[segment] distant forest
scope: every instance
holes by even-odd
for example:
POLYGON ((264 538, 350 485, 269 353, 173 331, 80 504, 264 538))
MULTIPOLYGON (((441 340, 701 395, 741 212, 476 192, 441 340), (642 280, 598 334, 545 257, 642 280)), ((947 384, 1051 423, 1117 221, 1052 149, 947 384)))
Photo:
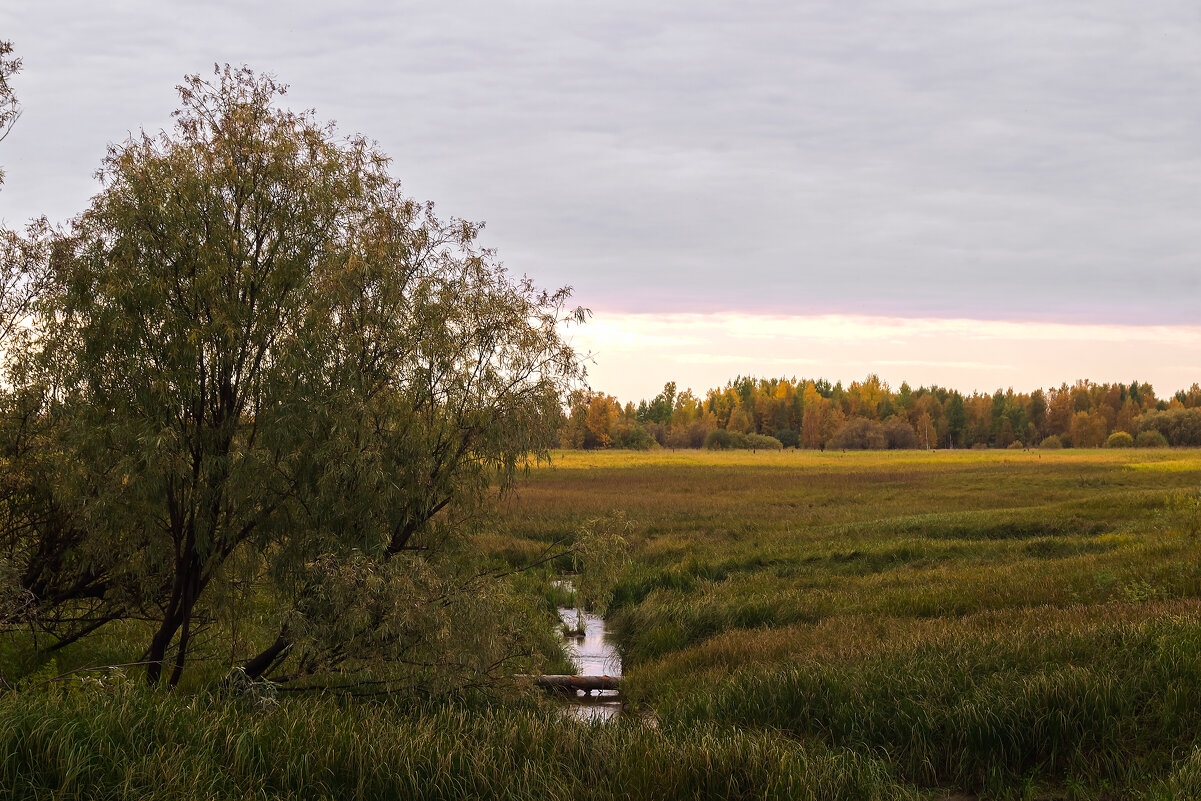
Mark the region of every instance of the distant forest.
POLYGON ((1099 384, 1084 380, 1047 390, 966 394, 937 386, 912 388, 905 382, 895 392, 875 374, 847 386, 822 379, 762 379, 739 377, 699 398, 689 389, 679 392, 672 381, 654 399, 623 403, 611 395, 585 389, 574 390, 560 424, 560 444, 567 449, 729 448, 888 449, 1067 447, 1128 447, 1201 446, 1201 387, 1197 383, 1167 399, 1157 398, 1151 385, 1134 381, 1129 384, 1099 384))

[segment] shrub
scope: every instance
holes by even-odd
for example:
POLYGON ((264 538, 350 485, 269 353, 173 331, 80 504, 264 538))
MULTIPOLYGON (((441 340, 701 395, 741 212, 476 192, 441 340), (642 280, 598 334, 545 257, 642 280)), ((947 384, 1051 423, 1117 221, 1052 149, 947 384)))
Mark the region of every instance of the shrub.
POLYGON ((1055 435, 1050 435, 1042 440, 1039 447, 1045 449, 1060 449, 1063 447, 1063 443, 1059 436, 1055 435))
POLYGON ((711 429, 707 428, 704 422, 698 421, 687 425, 675 425, 671 427, 664 444, 671 448, 699 448, 704 447, 706 435, 711 429))
POLYGON ((881 450, 887 448, 887 439, 883 427, 879 422, 863 418, 854 418, 842 426, 833 436, 827 444, 829 448, 856 450, 881 450))
POLYGON ((909 422, 897 416, 892 416, 883 425, 883 432, 889 449, 916 449, 918 445, 917 433, 909 422))
POLYGON ((748 449, 781 450, 783 446, 776 437, 756 434, 749 434, 723 429, 715 429, 706 436, 704 444, 705 448, 713 450, 740 449, 748 449))
POLYGON ((783 447, 797 447, 799 443, 799 432, 789 429, 780 429, 775 432, 774 438, 778 440, 783 447))
POLYGON ((1015 440, 1007 446, 1007 449, 1015 450, 1018 449, 1024 449, 1025 445, 1019 440, 1015 440))
MULTIPOLYGON (((666 445, 667 431, 665 426, 654 421, 644 421, 646 422, 634 424, 637 428, 644 429, 647 436, 651 439, 658 445, 666 445)), ((614 428, 618 427, 615 424, 614 428)))
POLYGON ((1124 431, 1118 431, 1109 436, 1107 442, 1107 447, 1112 448, 1129 448, 1134 446, 1134 438, 1128 433, 1124 431))
POLYGON ((1160 431, 1151 429, 1140 431, 1135 441, 1136 446, 1142 448, 1154 448, 1167 447, 1169 443, 1166 437, 1160 431))
POLYGON ((781 450, 783 446, 780 440, 775 437, 756 434, 745 435, 745 443, 742 447, 754 450, 760 449, 767 450, 781 450))
POLYGON ((1176 408, 1159 411, 1150 411, 1141 416, 1137 422, 1140 433, 1147 431, 1157 431, 1164 437, 1167 444, 1175 446, 1201 446, 1201 408, 1176 408))
POLYGON ((653 433, 641 424, 630 425, 626 424, 619 424, 613 428, 613 446, 617 448, 636 450, 647 450, 659 447, 659 443, 653 433))
POLYGON ((704 442, 705 449, 722 450, 729 449, 735 447, 734 443, 734 433, 724 429, 716 429, 709 432, 706 436, 704 442))

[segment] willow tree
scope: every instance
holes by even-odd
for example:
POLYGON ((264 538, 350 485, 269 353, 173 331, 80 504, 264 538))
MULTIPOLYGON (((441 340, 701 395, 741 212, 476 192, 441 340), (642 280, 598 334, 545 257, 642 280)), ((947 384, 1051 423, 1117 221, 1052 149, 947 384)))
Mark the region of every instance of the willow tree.
POLYGON ((143 656, 151 682, 177 682, 190 661, 199 629, 257 676, 269 670, 291 677, 391 663, 418 666, 424 681, 445 665, 486 672, 521 636, 506 623, 454 627, 471 616, 450 606, 495 601, 498 583, 450 556, 478 506, 551 444, 561 395, 580 370, 559 332, 567 293, 539 291, 528 279, 514 280, 477 241, 480 225, 437 217, 432 206, 406 198, 374 145, 277 105, 285 89, 271 78, 225 67, 210 82, 193 76, 183 86, 172 132, 136 137, 111 149, 100 171, 103 188, 69 231, 47 249, 55 282, 43 302, 34 345, 57 452, 70 454, 58 487, 70 514, 39 520, 24 580, 59 609, 74 603, 77 614, 42 613, 60 624, 52 634, 67 642, 112 620, 130 617, 151 621, 143 656), (448 637, 483 637, 468 664, 436 646, 448 637))
MULTIPOLYGON (((21 114, 20 105, 15 93, 9 83, 9 79, 20 71, 22 63, 20 58, 12 56, 13 48, 11 42, 0 40, 0 141, 6 138, 12 127, 21 114)), ((4 173, 0 169, 0 183, 3 182, 4 173)))

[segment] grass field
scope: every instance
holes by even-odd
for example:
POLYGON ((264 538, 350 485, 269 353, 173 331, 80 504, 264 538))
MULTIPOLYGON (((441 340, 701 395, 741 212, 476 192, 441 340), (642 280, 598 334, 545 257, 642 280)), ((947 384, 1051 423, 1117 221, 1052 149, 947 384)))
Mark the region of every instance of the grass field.
POLYGON ((876 757, 888 765, 893 779, 922 788, 1000 796, 1099 798, 1172 792, 1156 782, 1183 782, 1198 775, 1197 737, 1201 732, 1201 495, 1201 453, 1194 451, 1068 451, 1054 452, 729 453, 689 452, 560 454, 551 467, 536 469, 508 507, 503 526, 511 553, 578 528, 593 519, 622 510, 630 524, 631 562, 616 587, 610 616, 620 635, 630 698, 656 712, 667 731, 717 723, 876 757))
POLYGON ((628 701, 658 718, 657 728, 637 717, 595 727, 562 717, 540 699, 475 698, 429 708, 306 697, 267 702, 209 693, 154 694, 135 681, 77 682, 46 693, 0 693, 0 784, 20 798, 339 797, 947 799, 951 798, 1196 799, 1201 791, 1201 450, 852 452, 565 452, 532 470, 506 501, 480 547, 515 565, 585 527, 620 530, 630 554, 613 587, 608 619, 619 634, 628 701))

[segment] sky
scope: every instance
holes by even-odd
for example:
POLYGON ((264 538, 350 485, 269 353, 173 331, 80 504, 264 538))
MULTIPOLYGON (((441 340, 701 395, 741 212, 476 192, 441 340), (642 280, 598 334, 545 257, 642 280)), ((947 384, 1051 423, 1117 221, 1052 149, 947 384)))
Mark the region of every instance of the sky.
POLYGON ((1152 382, 1162 396, 1201 380, 1201 7, 1195 0, 837 0, 480 2, 223 2, 7 0, 0 9, 0 39, 10 40, 25 66, 13 82, 25 112, 1 146, 0 222, 13 227, 38 214, 63 222, 86 207, 105 148, 139 130, 168 129, 181 77, 227 62, 274 74, 291 87, 287 102, 378 141, 410 196, 435 201, 443 214, 488 222, 483 239, 511 270, 549 287, 570 285, 594 318, 568 335, 590 357, 590 385, 626 400, 653 396, 668 379, 701 392, 739 375, 808 376, 850 381, 875 372, 894 386, 936 383, 965 390, 1030 389, 1078 380, 1152 382))

